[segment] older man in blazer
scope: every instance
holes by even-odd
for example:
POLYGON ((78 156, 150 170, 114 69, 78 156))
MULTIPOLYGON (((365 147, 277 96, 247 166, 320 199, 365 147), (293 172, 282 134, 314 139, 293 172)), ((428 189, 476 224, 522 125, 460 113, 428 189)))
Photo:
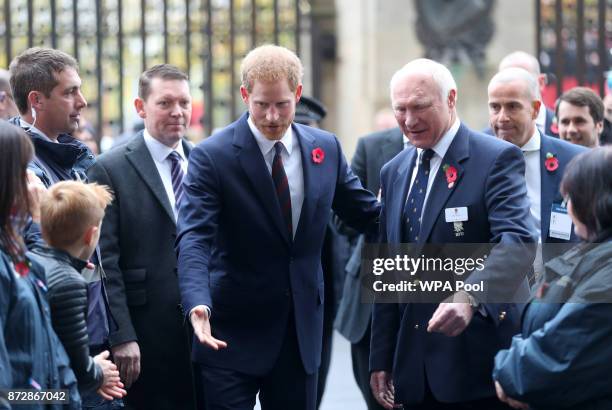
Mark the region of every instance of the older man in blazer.
POLYGON ((118 323, 118 329, 110 335, 113 357, 128 388, 127 404, 133 409, 194 409, 193 385, 188 343, 179 306, 180 301, 174 248, 177 212, 182 193, 182 177, 186 171, 191 147, 183 138, 191 116, 191 98, 187 76, 174 66, 163 64, 148 69, 140 76, 138 97, 135 101, 136 112, 145 122, 145 129, 127 143, 100 156, 98 161, 88 172, 90 179, 110 187, 115 197, 103 220, 100 241, 102 262, 108 278, 108 291, 111 310, 118 323))
MULTIPOLYGON (((345 338, 351 342, 351 353, 353 372, 356 381, 363 395, 369 410, 381 409, 380 405, 372 395, 369 382, 370 377, 369 364, 372 307, 372 303, 364 303, 360 275, 362 247, 365 240, 364 236, 360 235, 356 242, 346 267, 346 273, 342 295, 335 322, 335 327, 345 338)), ((398 126, 366 135, 358 140, 357 147, 351 163, 352 170, 359 178, 363 186, 375 194, 379 193, 380 185, 380 172, 384 164, 390 160, 401 151, 408 142, 404 142, 404 136, 398 126)))
POLYGON ((331 208, 350 225, 360 230, 375 229, 380 207, 374 195, 363 188, 348 166, 335 136, 325 131, 294 123, 295 106, 301 95, 302 64, 294 53, 283 47, 268 45, 251 50, 243 61, 241 95, 248 108, 247 114, 201 143, 192 151, 178 226, 179 278, 182 300, 195 332, 193 354, 202 382, 207 409, 253 409, 257 393, 263 409, 295 409, 314 410, 316 403, 316 376, 321 354, 324 294, 321 251, 326 226, 331 208))
MULTIPOLYGON (((398 404, 413 409, 502 409, 506 406, 497 400, 491 380, 494 354, 507 345, 519 328, 518 307, 508 302, 523 282, 534 257, 534 235, 523 174, 524 162, 520 150, 513 145, 470 130, 458 120, 456 111, 457 87, 449 69, 428 59, 418 59, 411 62, 396 73, 391 80, 391 100, 398 124, 412 145, 384 166, 381 172, 382 200, 381 224, 382 242, 414 244, 421 249, 427 244, 446 245, 454 249, 456 244, 491 244, 492 248, 482 270, 474 270, 465 281, 470 284, 485 281, 489 299, 481 300, 480 295, 460 290, 443 303, 379 303, 374 306, 370 363, 372 388, 379 402, 388 409, 398 404)), ((429 271, 419 276, 427 281, 429 271)))

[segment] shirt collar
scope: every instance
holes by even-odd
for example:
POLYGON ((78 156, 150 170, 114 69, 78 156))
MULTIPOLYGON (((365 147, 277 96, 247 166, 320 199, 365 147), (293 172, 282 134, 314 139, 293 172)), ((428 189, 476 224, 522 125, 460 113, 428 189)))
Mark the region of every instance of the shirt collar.
MULTIPOLYGON (((250 129, 253 134, 258 145, 264 156, 270 152, 274 147, 277 141, 275 140, 270 140, 263 135, 257 128, 251 118, 250 115, 247 120, 250 129)), ((280 141, 283 145, 287 151, 289 155, 291 155, 293 142, 293 136, 292 127, 290 126, 286 131, 280 141)))
POLYGON ((184 153, 182 141, 181 140, 175 149, 169 147, 163 144, 153 137, 151 135, 145 127, 143 133, 144 141, 152 156, 155 161, 162 163, 166 160, 168 156, 172 151, 176 151, 185 162, 186 158, 184 153))
POLYGON ((537 127, 534 127, 534 132, 532 136, 520 149, 524 152, 540 151, 541 141, 540 133, 537 127))
MULTIPOLYGON (((444 158, 445 155, 459 129, 460 125, 460 121, 457 117, 453 124, 436 144, 432 149, 440 158, 444 158)), ((420 156, 422 149, 417 147, 417 151, 420 156)))

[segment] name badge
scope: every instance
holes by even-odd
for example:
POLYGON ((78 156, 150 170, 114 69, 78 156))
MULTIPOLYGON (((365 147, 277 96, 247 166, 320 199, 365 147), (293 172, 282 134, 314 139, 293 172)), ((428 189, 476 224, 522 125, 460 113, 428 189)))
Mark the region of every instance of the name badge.
POLYGON ((572 228, 572 222, 567 212, 567 208, 559 204, 553 204, 551 209, 551 213, 549 231, 549 236, 553 238, 568 240, 570 239, 572 228))
POLYGON ((446 222, 462 222, 468 220, 468 211, 467 207, 458 207, 454 208, 445 208, 445 218, 446 222))

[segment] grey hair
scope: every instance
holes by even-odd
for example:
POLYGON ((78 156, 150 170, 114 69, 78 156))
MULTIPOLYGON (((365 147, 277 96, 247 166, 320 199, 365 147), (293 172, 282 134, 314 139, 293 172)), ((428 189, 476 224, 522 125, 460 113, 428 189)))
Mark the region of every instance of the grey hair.
POLYGON ((451 90, 457 91, 457 85, 450 71, 444 65, 429 59, 422 58, 413 60, 404 66, 393 75, 390 81, 390 89, 391 95, 398 80, 409 74, 415 73, 430 74, 433 80, 438 86, 442 100, 446 100, 451 90))

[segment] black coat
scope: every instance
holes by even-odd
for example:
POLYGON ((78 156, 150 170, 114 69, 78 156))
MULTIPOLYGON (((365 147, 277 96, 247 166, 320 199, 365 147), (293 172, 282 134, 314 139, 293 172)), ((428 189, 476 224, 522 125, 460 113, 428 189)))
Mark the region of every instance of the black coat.
MULTIPOLYGON (((111 311, 118 324, 118 330, 110 334, 111 346, 137 340, 141 354, 141 372, 139 378, 128 391, 127 403, 137 409, 193 409, 193 390, 187 338, 179 305, 180 301, 174 247, 176 235, 176 226, 172 209, 161 179, 141 132, 128 143, 100 156, 96 164, 88 170, 90 180, 109 186, 115 197, 111 205, 107 208, 101 231, 100 244, 103 265, 107 276, 107 286, 111 311)), ((185 141, 183 145, 186 156, 191 149, 185 141)))
POLYGON ((62 343, 70 359, 71 366, 76 375, 80 391, 84 393, 90 390, 97 390, 103 382, 103 373, 101 367, 95 363, 90 353, 87 328, 88 292, 87 282, 80 272, 86 266, 87 262, 71 257, 67 252, 47 247, 35 249, 31 254, 45 269, 48 290, 47 295, 49 302, 53 327, 62 343))

